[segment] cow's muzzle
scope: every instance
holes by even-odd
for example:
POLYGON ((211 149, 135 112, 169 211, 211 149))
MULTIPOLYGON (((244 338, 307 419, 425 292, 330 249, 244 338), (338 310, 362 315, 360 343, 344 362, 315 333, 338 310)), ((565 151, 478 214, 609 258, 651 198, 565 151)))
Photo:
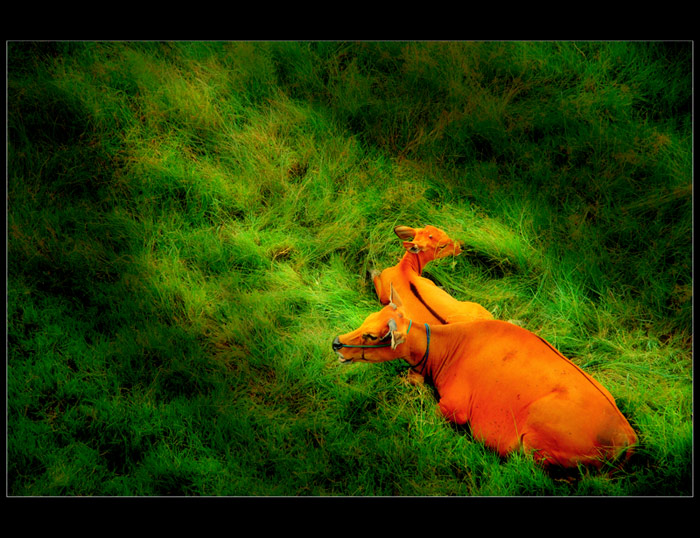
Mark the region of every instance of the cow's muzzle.
POLYGON ((352 359, 347 358, 342 354, 340 350, 345 346, 340 342, 339 337, 336 336, 332 343, 332 347, 333 351, 337 354, 338 358, 341 363, 348 363, 352 362, 352 359))

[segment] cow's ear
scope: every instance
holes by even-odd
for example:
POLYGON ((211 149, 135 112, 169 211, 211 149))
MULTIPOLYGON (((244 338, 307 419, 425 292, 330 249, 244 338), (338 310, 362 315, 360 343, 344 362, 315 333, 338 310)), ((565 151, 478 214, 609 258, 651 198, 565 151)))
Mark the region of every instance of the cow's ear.
POLYGON ((394 305, 396 307, 402 307, 403 305, 402 301, 399 295, 396 291, 393 286, 393 283, 390 283, 390 303, 394 305))
POLYGON ((403 344, 406 340, 406 335, 397 331, 392 331, 391 334, 391 349, 396 349, 396 348, 399 344, 403 344))
POLYGON ((386 333, 382 336, 381 340, 384 340, 391 336, 394 331, 397 331, 397 326, 396 322, 392 317, 388 322, 388 329, 386 333))
POLYGON ((383 337, 385 338, 391 334, 391 347, 393 351, 398 345, 406 341, 405 338, 405 334, 398 331, 397 324, 395 320, 392 317, 388 322, 388 326, 389 332, 383 337))
POLYGON ((394 228, 395 234, 401 239, 405 240, 409 240, 415 237, 416 233, 415 229, 407 226, 403 226, 399 225, 394 228))
POLYGON ((392 350, 395 350, 398 345, 405 342, 406 340, 405 338, 405 334, 398 331, 392 331, 391 334, 391 346, 392 350))

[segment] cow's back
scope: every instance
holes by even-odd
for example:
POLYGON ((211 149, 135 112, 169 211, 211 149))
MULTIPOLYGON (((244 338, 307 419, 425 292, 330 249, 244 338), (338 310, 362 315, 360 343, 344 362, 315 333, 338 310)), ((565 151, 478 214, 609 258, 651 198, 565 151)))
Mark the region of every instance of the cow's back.
POLYGON ((449 324, 463 322, 471 322, 486 319, 493 319, 492 314, 481 305, 474 302, 458 300, 426 278, 414 274, 404 281, 399 283, 399 287, 394 283, 395 288, 399 291, 409 314, 416 322, 434 324, 432 323, 449 324))
POLYGON ((435 328, 433 342, 439 338, 452 339, 452 358, 435 383, 441 398, 441 407, 446 415, 457 422, 469 422, 474 436, 505 455, 520 445, 535 445, 541 451, 545 450, 562 465, 565 460, 596 452, 595 446, 617 447, 622 444, 633 444, 637 439, 629 424, 619 411, 611 394, 603 386, 561 354, 545 341, 527 330, 505 322, 492 320, 435 328))

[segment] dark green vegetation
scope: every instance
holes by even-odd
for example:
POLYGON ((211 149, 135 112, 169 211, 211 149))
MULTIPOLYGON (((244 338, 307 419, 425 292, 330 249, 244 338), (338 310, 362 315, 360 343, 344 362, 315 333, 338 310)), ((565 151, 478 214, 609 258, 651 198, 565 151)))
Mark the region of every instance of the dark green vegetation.
POLYGON ((8 365, 8 490, 10 495, 688 495, 692 494, 692 251, 691 43, 281 43, 8 43, 8 365), (503 460, 439 417, 432 388, 406 385, 404 363, 340 365, 329 347, 334 335, 353 329, 378 306, 366 269, 393 265, 403 252, 391 229, 396 225, 436 225, 464 242, 466 254, 431 265, 428 275, 459 299, 479 301, 501 319, 518 319, 596 377, 612 392, 643 443, 629 466, 610 474, 586 471, 566 480, 546 473, 520 454, 503 460))

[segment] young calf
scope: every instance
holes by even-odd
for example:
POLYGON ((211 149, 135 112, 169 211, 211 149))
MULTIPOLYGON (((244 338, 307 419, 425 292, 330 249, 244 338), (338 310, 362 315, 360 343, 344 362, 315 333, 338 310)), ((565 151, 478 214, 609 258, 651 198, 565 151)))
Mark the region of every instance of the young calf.
POLYGON ((430 377, 439 395, 439 408, 447 419, 459 424, 469 423, 473 437, 504 456, 513 451, 523 449, 544 466, 574 467, 580 464, 600 467, 604 462, 629 457, 638 437, 617 407, 611 394, 595 380, 563 356, 548 343, 527 330, 506 322, 490 320, 444 325, 421 324, 407 316, 399 295, 392 290, 390 304, 367 318, 360 328, 334 339, 332 346, 342 362, 379 362, 401 358, 407 361, 418 375, 430 377))
POLYGON ((432 281, 421 276, 422 271, 426 264, 435 259, 461 253, 459 244, 438 228, 429 225, 424 228, 415 229, 407 226, 397 226, 394 230, 397 236, 404 240, 403 244, 406 252, 398 264, 379 273, 374 271, 372 275, 377 295, 381 303, 387 305, 390 301, 390 285, 404 298, 405 309, 416 323, 445 324, 463 321, 472 321, 480 319, 493 319, 492 314, 482 306, 473 302, 459 301, 435 285, 432 281))

